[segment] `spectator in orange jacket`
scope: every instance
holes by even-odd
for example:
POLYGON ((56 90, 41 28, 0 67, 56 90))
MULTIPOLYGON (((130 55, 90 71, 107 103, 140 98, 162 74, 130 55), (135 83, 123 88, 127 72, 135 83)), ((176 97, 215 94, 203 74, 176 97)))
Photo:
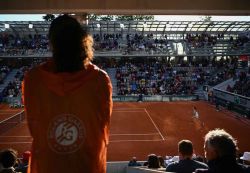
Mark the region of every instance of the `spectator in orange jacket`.
POLYGON ((49 39, 53 55, 52 59, 30 70, 25 76, 23 87, 23 98, 30 131, 33 138, 30 167, 28 172, 35 173, 53 173, 57 172, 64 173, 78 173, 82 172, 93 173, 106 173, 106 156, 108 141, 110 120, 112 108, 112 85, 107 73, 100 69, 91 62, 93 55, 92 47, 93 40, 75 19, 67 15, 62 15, 52 21, 49 32, 49 39))

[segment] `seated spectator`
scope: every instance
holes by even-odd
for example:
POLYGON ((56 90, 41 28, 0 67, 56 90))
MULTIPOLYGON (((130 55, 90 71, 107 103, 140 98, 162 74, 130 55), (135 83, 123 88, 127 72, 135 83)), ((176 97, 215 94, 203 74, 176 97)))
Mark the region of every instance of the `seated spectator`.
POLYGON ((207 133, 205 137, 204 150, 205 148, 205 156, 208 162, 209 169, 198 169, 197 168, 196 173, 243 173, 244 171, 243 167, 239 165, 236 161, 237 142, 236 141, 231 135, 222 129, 216 129, 207 133))
POLYGON ((174 157, 170 156, 166 156, 166 162, 165 160, 166 166, 167 166, 172 163, 174 162, 178 162, 179 160, 179 156, 172 156, 174 157))
POLYGON ((135 157, 133 157, 131 161, 130 159, 128 166, 141 166, 141 164, 137 162, 137 158, 135 157))
POLYGON ((17 167, 16 166, 15 170, 20 172, 25 173, 27 172, 28 164, 31 154, 31 152, 29 151, 25 151, 22 155, 22 159, 21 163, 19 163, 17 167))
POLYGON ((193 151, 193 146, 191 141, 187 140, 183 140, 178 143, 179 158, 180 158, 179 162, 175 162, 171 163, 167 166, 166 171, 170 172, 185 173, 190 173, 194 172, 197 168, 208 168, 206 164, 193 160, 192 161, 193 151))
POLYGON ((15 169, 14 168, 15 163, 16 165, 17 157, 17 152, 15 150, 11 149, 7 149, 0 152, 0 173, 16 173, 15 169))
POLYGON ((158 157, 160 164, 161 169, 162 168, 166 168, 166 165, 164 160, 162 156, 158 156, 158 157))
POLYGON ((149 168, 156 169, 160 168, 160 163, 158 158, 155 154, 152 154, 148 155, 148 161, 143 165, 146 166, 149 168))
POLYGON ((201 156, 196 156, 194 157, 193 155, 193 160, 194 160, 205 163, 205 158, 201 156))

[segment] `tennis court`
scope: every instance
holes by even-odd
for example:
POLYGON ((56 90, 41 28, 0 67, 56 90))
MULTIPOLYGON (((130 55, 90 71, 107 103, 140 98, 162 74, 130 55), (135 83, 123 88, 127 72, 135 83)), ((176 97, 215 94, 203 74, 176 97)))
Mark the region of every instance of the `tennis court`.
MULTIPOLYGON (((160 155, 177 155, 177 144, 179 140, 188 139, 192 141, 194 145, 195 153, 198 154, 203 155, 203 136, 210 130, 216 128, 223 128, 233 135, 238 140, 239 146, 241 152, 250 150, 250 133, 250 122, 247 120, 235 117, 233 113, 226 111, 217 112, 214 107, 214 106, 202 101, 196 102, 191 101, 189 102, 165 102, 137 103, 115 103, 114 106, 111 120, 110 139, 108 150, 108 161, 114 161, 129 160, 132 156, 136 156, 140 160, 145 160, 148 154, 153 153, 160 155), (192 106, 196 106, 200 116, 199 120, 192 118, 192 106)), ((11 147, 18 150, 21 153, 26 150, 30 150, 32 139, 29 134, 26 121, 22 121, 18 125, 4 133, 0 134, 0 149, 11 147)))

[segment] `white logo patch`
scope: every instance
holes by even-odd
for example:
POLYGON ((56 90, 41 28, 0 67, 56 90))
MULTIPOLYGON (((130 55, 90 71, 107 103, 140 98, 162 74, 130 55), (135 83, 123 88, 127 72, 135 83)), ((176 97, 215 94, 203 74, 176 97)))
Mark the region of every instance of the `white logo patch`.
POLYGON ((65 115, 61 115, 54 118, 52 122, 50 123, 48 131, 48 143, 51 149, 56 152, 59 153, 63 154, 70 153, 77 151, 80 147, 83 142, 85 134, 85 131, 84 126, 80 119, 74 115, 66 114, 65 115))

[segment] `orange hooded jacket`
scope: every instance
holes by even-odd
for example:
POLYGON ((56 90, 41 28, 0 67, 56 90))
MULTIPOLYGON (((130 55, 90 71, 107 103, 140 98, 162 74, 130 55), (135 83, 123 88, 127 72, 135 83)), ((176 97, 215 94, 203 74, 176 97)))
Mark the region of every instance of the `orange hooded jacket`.
POLYGON ((23 87, 23 99, 30 132, 33 138, 31 159, 29 167, 29 173, 106 173, 106 158, 109 130, 110 119, 112 110, 112 86, 109 78, 107 74, 96 66, 90 63, 86 69, 73 73, 56 73, 53 71, 54 67, 52 60, 45 63, 29 71, 25 76, 23 87))

